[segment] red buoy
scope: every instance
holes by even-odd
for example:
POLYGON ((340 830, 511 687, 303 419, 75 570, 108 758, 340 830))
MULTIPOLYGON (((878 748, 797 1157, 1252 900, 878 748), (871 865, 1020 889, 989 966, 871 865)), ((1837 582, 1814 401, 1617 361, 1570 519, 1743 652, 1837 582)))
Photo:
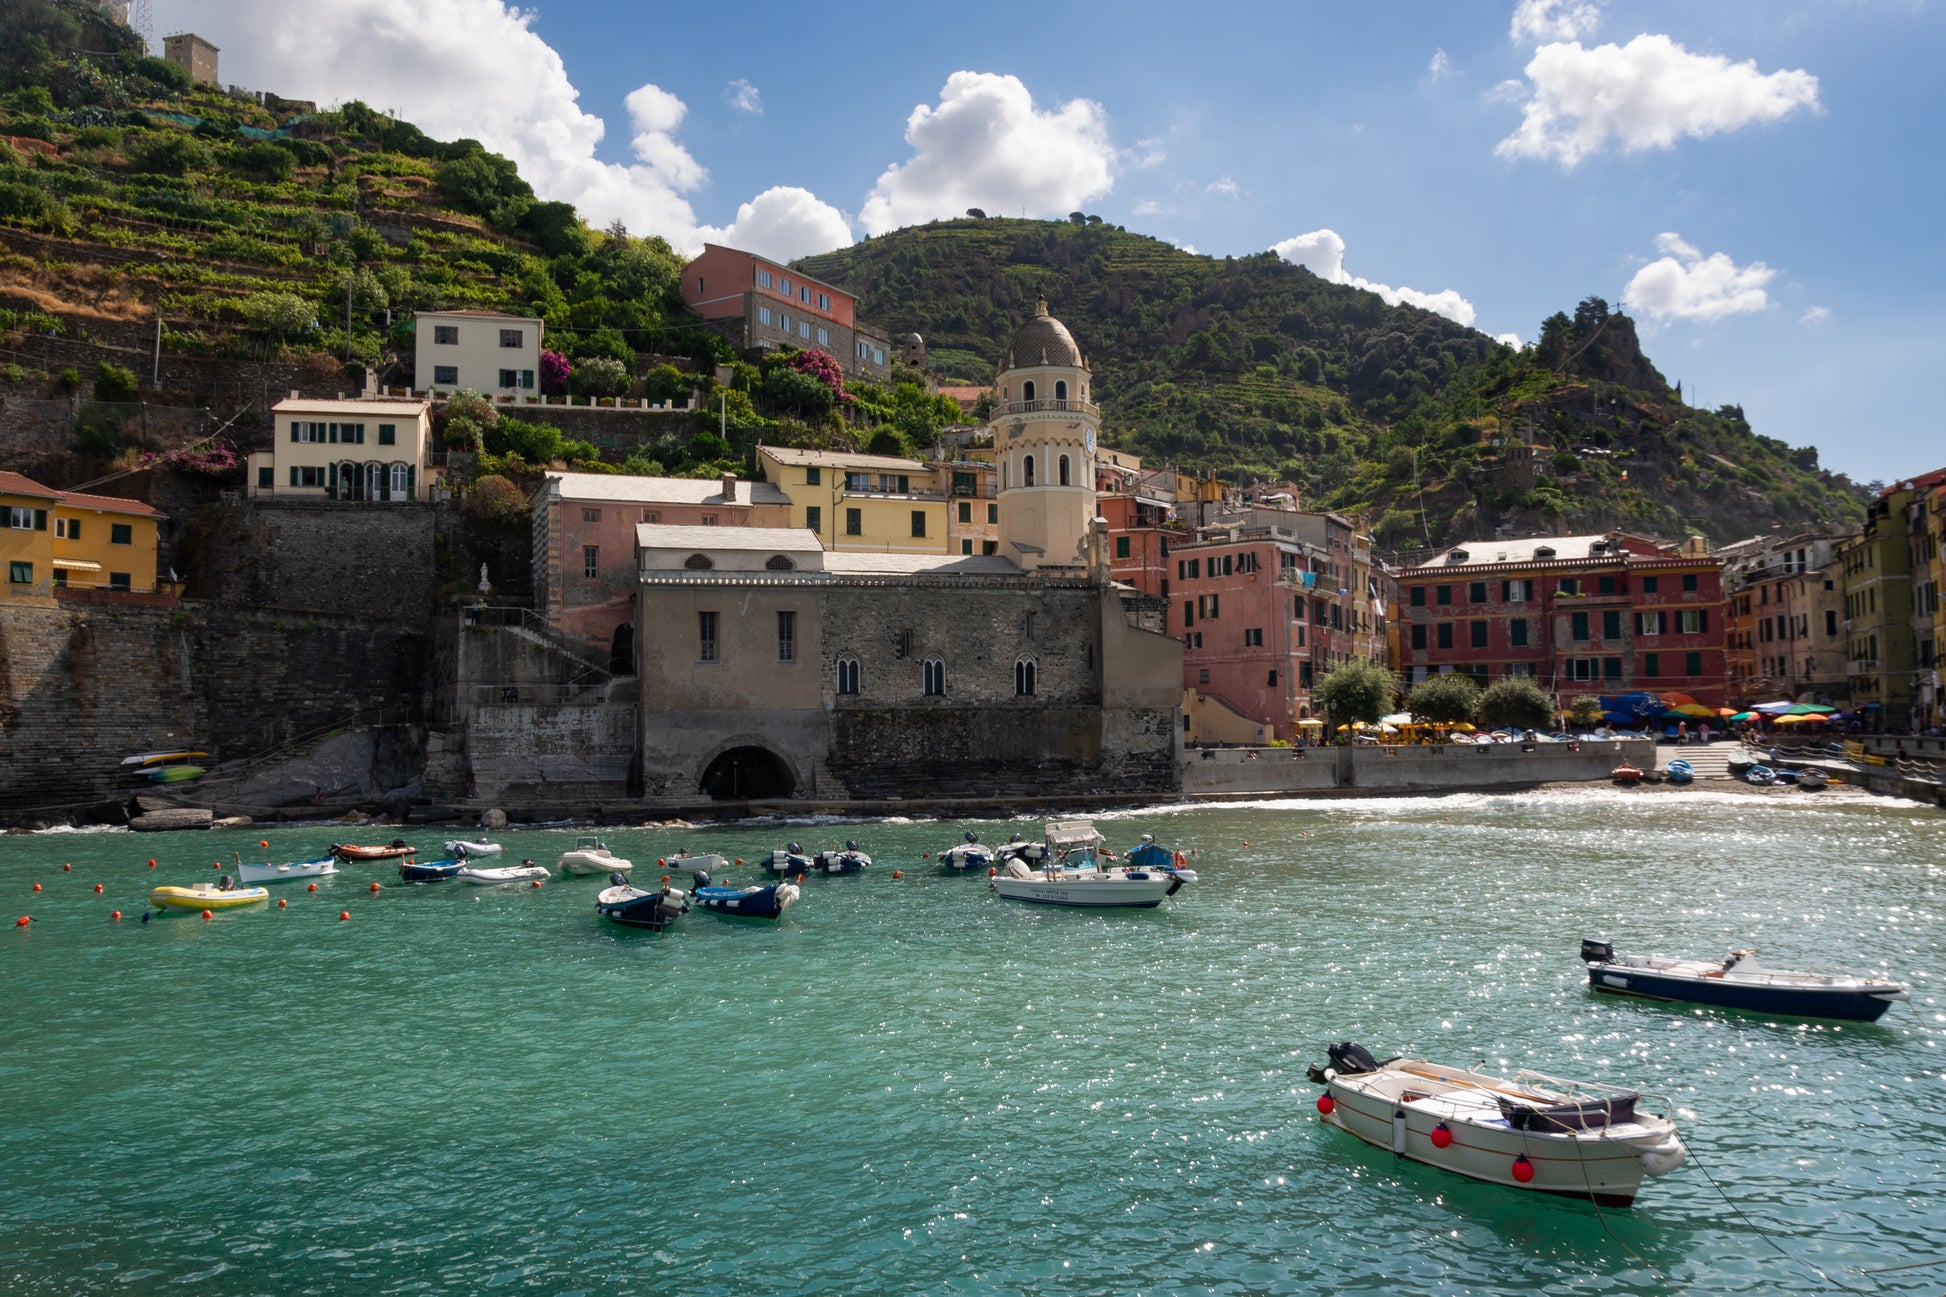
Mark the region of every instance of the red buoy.
POLYGON ((313 893, 317 891, 317 884, 313 882, 308 885, 308 891, 313 893))
POLYGON ((666 868, 666 859, 659 858, 657 862, 658 868, 666 868))
POLYGON ((735 858, 735 864, 740 867, 743 866, 744 862, 742 858, 735 858))
POLYGON ((892 874, 892 879, 898 879, 902 878, 902 871, 895 869, 892 874))
POLYGON ((25 927, 30 925, 31 921, 31 916, 21 916, 16 921, 16 927, 25 927))
POLYGON ((63 872, 71 872, 72 867, 70 863, 63 863, 63 872))
POLYGON ((1335 1101, 1329 1093, 1320 1095, 1316 1101, 1317 1110, 1322 1114, 1329 1115, 1335 1108, 1335 1101))
POLYGON ((102 894, 104 890, 103 884, 97 883, 93 887, 94 894, 102 894))
POLYGON ((152 858, 148 862, 148 868, 152 869, 156 868, 157 861, 152 858))
POLYGON ((536 879, 531 881, 531 887, 538 890, 542 885, 541 880, 536 879))
POLYGON ((1435 1148, 1444 1149, 1450 1146, 1453 1141, 1452 1132, 1446 1123, 1441 1122, 1434 1127, 1430 1134, 1430 1141, 1435 1148))
POLYGON ((287 898, 279 898, 278 903, 278 908, 282 909, 287 908, 287 898))
POLYGON ((118 921, 122 918, 122 914, 120 910, 116 910, 111 913, 111 920, 118 921))
POLYGON ((1514 1179, 1518 1182, 1524 1184, 1531 1182, 1535 1174, 1535 1169, 1526 1155, 1522 1153, 1516 1157, 1512 1165, 1511 1172, 1514 1179))
POLYGON ((377 881, 373 881, 370 885, 370 890, 373 894, 377 894, 381 890, 381 886, 377 881))
POLYGON ((42 883, 36 882, 32 886, 32 891, 37 893, 43 891, 42 883))
POLYGON ((260 840, 260 847, 267 849, 269 845, 267 840, 260 840))
POLYGON ((212 866, 213 870, 220 870, 222 866, 220 861, 214 861, 212 866))
POLYGON ((339 918, 340 921, 349 921, 351 917, 349 911, 341 911, 339 918))
POLYGON ((207 908, 202 911, 202 918, 205 920, 209 920, 213 918, 213 911, 207 908))

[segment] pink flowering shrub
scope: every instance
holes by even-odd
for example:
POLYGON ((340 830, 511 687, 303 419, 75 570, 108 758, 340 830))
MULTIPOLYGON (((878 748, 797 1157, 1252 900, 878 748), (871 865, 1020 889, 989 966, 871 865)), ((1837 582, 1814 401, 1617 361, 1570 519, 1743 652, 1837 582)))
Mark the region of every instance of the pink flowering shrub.
POLYGON ((183 472, 212 476, 223 476, 238 471, 243 466, 243 459, 227 446, 212 446, 197 448, 186 448, 163 452, 148 452, 143 454, 141 461, 144 467, 164 467, 183 472))

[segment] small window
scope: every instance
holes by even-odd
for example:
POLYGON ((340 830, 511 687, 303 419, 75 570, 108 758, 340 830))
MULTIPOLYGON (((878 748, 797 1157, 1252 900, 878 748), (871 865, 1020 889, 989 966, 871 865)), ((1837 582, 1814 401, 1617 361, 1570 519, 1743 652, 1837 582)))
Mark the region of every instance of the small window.
POLYGON ((806 468, 806 481, 807 485, 821 485, 821 467, 813 465, 806 468))
POLYGON ((883 349, 875 347, 872 350, 872 361, 874 365, 882 366, 885 362, 885 355, 883 349))
POLYGON ((1022 400, 1025 402, 1033 402, 1036 398, 1036 387, 1033 380, 1027 380, 1023 383, 1022 392, 1022 400))
POLYGON ((108 586, 109 590, 128 592, 132 590, 132 583, 131 574, 125 573, 109 572, 108 586))
POLYGON ((817 303, 819 309, 828 312, 832 309, 830 295, 823 293, 819 293, 817 303))
POLYGON ((862 510, 857 508, 846 508, 846 534, 850 536, 857 536, 862 535, 862 510))
POLYGON ((1682 591, 1687 592, 1694 592, 1698 590, 1698 576, 1694 572, 1682 575, 1682 591))
POLYGON ((1440 606, 1450 606, 1452 602, 1452 588, 1448 585, 1438 585, 1436 589, 1436 603, 1440 606))
POLYGON ((1409 592, 1409 605, 1415 607, 1421 607, 1426 606, 1426 589, 1422 586, 1412 586, 1409 592))
POLYGON ((1476 620, 1470 623, 1470 646, 1476 648, 1484 648, 1488 646, 1488 622, 1476 620))
POLYGON ((702 514, 700 520, 700 525, 707 526, 714 526, 718 525, 718 519, 716 514, 702 514))
POLYGON ((32 584, 34 580, 32 562, 10 561, 10 582, 14 584, 32 584))
POLYGON ((699 660, 705 662, 718 661, 718 614, 713 611, 703 611, 698 613, 699 643, 699 660))
POLYGON ((780 571, 793 571, 795 565, 791 559, 781 554, 772 556, 765 564, 766 570, 775 572, 780 571))
POLYGON ((1654 678, 1660 676, 1659 661, 1659 654, 1652 653, 1642 655, 1642 675, 1647 678, 1654 678))
POLYGON ((457 366, 442 366, 434 366, 434 374, 433 381, 435 386, 456 386, 459 380, 457 366))
POLYGON ((1424 650, 1427 646, 1426 624, 1416 623, 1411 626, 1411 647, 1416 650, 1424 650))
POLYGON ((1115 538, 1115 558, 1124 559, 1131 557, 1130 537, 1123 535, 1115 538))
POLYGON ((922 666, 923 695, 930 697, 943 697, 945 693, 944 661, 936 656, 925 660, 922 666))
POLYGON ((798 290, 799 294, 799 300, 807 305, 813 301, 811 288, 807 285, 800 285, 798 290))
POLYGON ((856 658, 847 656, 838 658, 836 665, 836 692, 840 695, 849 695, 854 696, 860 694, 860 679, 859 664, 856 658))
POLYGON ((274 466, 260 466, 258 470, 258 478, 257 485, 259 490, 274 490, 274 466))
POLYGON ((829 329, 821 326, 816 329, 817 342, 822 346, 829 346, 831 339, 829 329))
POLYGON ((80 519, 67 519, 56 517, 55 522, 55 532, 56 538, 71 540, 79 540, 81 536, 80 519))
POLYGON ((1528 643, 1528 622, 1526 618, 1513 618, 1508 621, 1509 643, 1510 647, 1526 647, 1528 643))
POLYGON ((926 536, 926 513, 922 510, 913 510, 910 515, 911 521, 911 536, 915 538, 922 538, 926 536))
POLYGON ((1210 670, 1202 667, 1199 671, 1199 683, 1206 685, 1210 682, 1210 670))
POLYGON ((1067 383, 1063 380, 1057 380, 1054 385, 1054 399, 1058 401, 1066 401, 1068 393, 1067 383))
POLYGON ((790 663, 795 661, 795 619, 796 615, 794 611, 778 611, 777 616, 778 644, 778 659, 780 663, 790 663))
POLYGON ((1641 591, 1646 594, 1653 594, 1658 592, 1658 577, 1651 575, 1646 575, 1641 578, 1641 591))
POLYGON ((989 504, 987 507, 987 521, 990 525, 998 523, 998 509, 997 504, 989 504))
POLYGON ((773 276, 771 270, 759 268, 756 272, 756 278, 759 286, 767 288, 773 287, 773 276))
POLYGON ((1023 460, 1022 486, 1031 487, 1035 485, 1035 460, 1033 455, 1026 455, 1023 460))
POLYGON ((1058 460, 1058 485, 1067 486, 1071 485, 1071 469, 1069 456, 1062 454, 1058 460))
POLYGON ((434 325, 434 345, 457 345, 459 340, 458 335, 458 326, 452 325, 434 325))
POLYGON ((1452 623, 1448 622, 1442 622, 1437 624, 1437 646, 1442 649, 1449 649, 1453 646, 1452 623))
POLYGON ((761 305, 757 309, 758 320, 762 324, 767 325, 773 323, 773 311, 769 306, 761 305))
POLYGON ((644 509, 641 513, 640 521, 644 523, 655 524, 659 523, 660 519, 659 511, 644 509))
POLYGON ((808 321, 800 320, 797 327, 799 335, 802 339, 809 340, 812 336, 812 326, 808 321))
POLYGON ((1263 643, 1263 632, 1261 628, 1247 628, 1244 632, 1244 646, 1249 647, 1261 647, 1263 643))
POLYGON ((686 570, 705 571, 713 569, 714 565, 713 560, 706 555, 697 553, 689 556, 685 561, 684 566, 686 570))
POLYGON ((508 329, 499 329, 499 345, 503 348, 521 348, 524 344, 524 330, 518 328, 508 329))
POLYGON ((808 506, 806 510, 805 527, 821 535, 821 506, 808 506))
POLYGON ((1020 657, 1015 664, 1016 686, 1016 696, 1035 696, 1037 689, 1037 667, 1034 659, 1030 657, 1020 657))
POLYGON ((505 389, 510 389, 518 387, 518 371, 510 369, 502 369, 498 371, 499 376, 498 387, 505 389))
POLYGON ((597 508, 583 508, 581 512, 583 523, 600 523, 602 518, 601 510, 597 508))
POLYGON ((582 550, 583 558, 584 578, 593 579, 599 577, 599 546, 584 546, 582 550))
POLYGON ((378 445, 396 445, 396 425, 390 424, 378 424, 378 445))
POLYGON ((972 555, 973 551, 973 541, 969 538, 961 539, 961 551, 962 555, 972 555))

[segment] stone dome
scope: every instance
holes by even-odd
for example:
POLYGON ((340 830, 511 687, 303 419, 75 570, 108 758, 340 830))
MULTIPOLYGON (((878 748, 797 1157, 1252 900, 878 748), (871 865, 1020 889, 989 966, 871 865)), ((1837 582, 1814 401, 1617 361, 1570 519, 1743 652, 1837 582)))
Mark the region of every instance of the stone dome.
POLYGON ((1046 299, 1037 298, 1034 316, 1017 330, 1009 346, 1004 368, 1050 365, 1086 367, 1079 348, 1066 327, 1048 313, 1046 299))

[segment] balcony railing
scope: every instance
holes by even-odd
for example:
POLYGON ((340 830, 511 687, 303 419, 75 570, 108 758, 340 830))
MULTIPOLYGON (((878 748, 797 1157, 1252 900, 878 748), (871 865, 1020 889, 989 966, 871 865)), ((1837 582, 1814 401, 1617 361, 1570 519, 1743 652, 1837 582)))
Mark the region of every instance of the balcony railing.
POLYGON ((1061 413, 1099 417, 1099 408, 1092 403, 1076 400, 1042 399, 1006 403, 996 406, 994 413, 998 416, 1061 413))

